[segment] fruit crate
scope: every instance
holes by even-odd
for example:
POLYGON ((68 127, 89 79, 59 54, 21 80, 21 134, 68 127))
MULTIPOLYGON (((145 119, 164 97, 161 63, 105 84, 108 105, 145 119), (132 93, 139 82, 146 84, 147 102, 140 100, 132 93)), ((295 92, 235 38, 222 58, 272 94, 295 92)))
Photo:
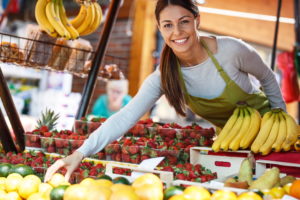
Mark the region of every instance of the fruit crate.
POLYGON ((142 168, 123 165, 118 164, 114 163, 107 163, 106 165, 105 174, 108 175, 113 178, 119 177, 121 176, 126 178, 131 182, 133 182, 138 176, 138 175, 146 173, 152 173, 158 175, 161 180, 166 186, 167 187, 171 186, 172 183, 174 179, 173 174, 172 172, 163 171, 157 170, 151 170, 142 168), (113 168, 119 168, 128 169, 132 171, 132 172, 136 172, 139 173, 139 174, 135 176, 131 175, 131 176, 116 174, 114 172, 113 168))
POLYGON ((68 155, 72 153, 81 146, 84 142, 84 140, 65 139, 60 138, 54 138, 55 148, 55 152, 64 155, 68 155))
POLYGON ((41 148, 41 140, 40 135, 36 134, 29 134, 25 133, 25 144, 28 148, 29 147, 41 148))
POLYGON ((251 152, 246 150, 242 150, 233 152, 219 152, 217 153, 212 151, 212 149, 207 147, 194 147, 190 148, 190 161, 193 165, 198 163, 205 167, 206 168, 211 170, 212 171, 217 172, 217 177, 220 178, 224 177, 229 176, 239 171, 240 166, 243 160, 249 156, 252 156, 251 152))
POLYGON ((101 126, 102 123, 100 122, 95 122, 84 120, 75 120, 74 128, 74 132, 75 132, 81 135, 88 135, 92 133, 94 131, 101 126))
POLYGON ((184 141, 185 140, 195 143, 198 146, 211 146, 213 142, 213 138, 215 134, 215 133, 214 129, 210 128, 211 129, 202 129, 198 130, 194 129, 186 129, 166 128, 161 127, 157 126, 159 127, 147 127, 148 133, 151 137, 154 137, 158 135, 164 140, 169 140, 176 139, 184 141))

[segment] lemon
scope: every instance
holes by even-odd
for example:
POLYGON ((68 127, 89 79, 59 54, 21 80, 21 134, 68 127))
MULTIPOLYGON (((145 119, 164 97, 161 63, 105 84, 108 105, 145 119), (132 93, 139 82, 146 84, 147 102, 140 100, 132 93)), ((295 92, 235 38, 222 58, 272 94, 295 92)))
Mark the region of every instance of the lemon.
POLYGON ((6 196, 5 200, 22 200, 20 196, 19 196, 17 192, 10 192, 6 194, 6 196))
POLYGON ((6 178, 2 177, 0 177, 0 189, 5 190, 5 184, 6 178))
POLYGON ((214 192, 211 197, 212 200, 236 200, 237 198, 236 194, 234 192, 227 190, 219 190, 215 192, 214 192))
POLYGON ((238 196, 238 200, 263 200, 259 195, 253 192, 245 192, 238 196))
POLYGON ((191 200, 184 197, 186 196, 183 194, 178 194, 173 196, 168 200, 191 200))
POLYGON ((284 185, 283 189, 285 190, 286 194, 289 194, 290 193, 290 189, 292 185, 292 183, 287 183, 289 184, 284 185))
POLYGON ((70 186, 65 190, 64 196, 64 200, 86 200, 86 197, 88 193, 88 188, 79 184, 75 184, 70 186))
POLYGON ((118 190, 118 191, 113 193, 110 197, 110 200, 139 200, 139 198, 136 193, 132 190, 118 190))
POLYGON ((48 183, 53 187, 57 187, 57 186, 61 185, 66 182, 65 178, 62 174, 58 173, 55 173, 51 178, 48 183))
POLYGON ((48 194, 48 196, 53 188, 50 184, 46 183, 41 183, 39 186, 38 192, 42 194, 48 194))
POLYGON ((110 187, 110 188, 112 192, 116 192, 120 190, 129 190, 134 191, 133 187, 129 186, 130 185, 120 184, 115 184, 110 187))
POLYGON ((6 195, 7 193, 3 190, 1 188, 0 193, 0 200, 5 200, 6 195))
POLYGON ((100 187, 106 187, 110 188, 113 184, 112 181, 105 179, 99 179, 94 181, 96 182, 94 184, 100 187))
POLYGON ((44 197, 43 194, 39 193, 34 193, 30 195, 27 199, 28 200, 46 200, 48 199, 44 197))
POLYGON ((87 178, 83 179, 80 183, 80 185, 87 186, 95 185, 96 183, 96 181, 94 179, 90 178, 87 178))
POLYGON ((27 178, 27 179, 24 178, 18 186, 18 192, 21 197, 25 199, 29 197, 32 194, 38 192, 40 183, 41 182, 40 180, 38 181, 34 179, 27 178))
POLYGON ((142 175, 135 180, 132 185, 135 189, 138 189, 139 187, 143 187, 143 185, 155 185, 157 187, 161 187, 159 188, 163 189, 163 185, 159 177, 153 174, 149 173, 142 175))
POLYGON ((34 175, 28 175, 24 177, 24 180, 31 180, 36 183, 39 184, 41 184, 41 180, 38 176, 34 175))
POLYGON ((281 199, 285 194, 285 190, 281 187, 275 187, 271 189, 269 194, 274 198, 279 199, 281 199))
MULTIPOLYGON (((100 200, 105 199, 109 199, 111 200, 111 195, 112 193, 110 189, 106 187, 102 187, 100 188, 93 186, 95 187, 88 188, 88 193, 86 195, 86 199, 94 200, 95 199, 100 200)), ((119 199, 117 200, 121 200, 123 199, 119 199)), ((133 198, 132 200, 134 200, 133 198)))
POLYGON ((13 173, 9 175, 8 176, 6 179, 5 184, 5 188, 7 192, 10 192, 17 191, 18 185, 22 182, 23 178, 20 174, 14 173, 13 173))
POLYGON ((187 187, 184 191, 184 194, 185 196, 190 198, 193 199, 201 200, 204 199, 210 199, 211 196, 208 190, 202 187, 198 186, 191 186, 187 187))

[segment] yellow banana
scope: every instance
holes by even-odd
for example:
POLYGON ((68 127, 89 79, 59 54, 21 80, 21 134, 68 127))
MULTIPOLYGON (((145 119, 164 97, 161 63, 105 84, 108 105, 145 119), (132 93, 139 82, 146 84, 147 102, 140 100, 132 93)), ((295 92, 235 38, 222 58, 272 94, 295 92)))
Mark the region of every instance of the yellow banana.
POLYGON ((286 121, 287 131, 286 138, 284 142, 283 143, 281 148, 285 151, 289 151, 292 145, 297 141, 297 137, 299 133, 299 131, 298 126, 293 118, 288 114, 284 112, 282 112, 284 116, 286 121))
POLYGON ((274 123, 272 127, 268 137, 264 144, 260 147, 259 151, 262 155, 266 155, 270 153, 272 149, 272 146, 276 140, 278 135, 280 122, 279 119, 279 113, 274 113, 274 123))
POLYGON ((276 152, 280 152, 281 151, 281 147, 286 138, 287 127, 285 117, 284 117, 282 112, 280 112, 279 115, 279 122, 280 120, 278 135, 275 142, 274 142, 272 146, 272 150, 276 152))
POLYGON ((49 21, 56 31, 61 37, 66 37, 67 35, 66 31, 62 24, 61 23, 60 18, 57 17, 56 12, 55 1, 57 0, 52 0, 47 4, 46 9, 46 15, 49 21))
POLYGON ((66 37, 64 38, 68 40, 71 39, 71 35, 70 33, 64 25, 61 19, 60 14, 60 6, 59 1, 61 0, 54 0, 55 2, 55 12, 56 16, 59 20, 58 21, 61 27, 64 29, 66 37))
POLYGON ((82 36, 90 34, 96 31, 100 24, 102 19, 102 10, 100 6, 97 1, 96 1, 92 3, 93 8, 95 11, 95 18, 93 23, 89 26, 88 30, 85 31, 81 33, 82 36))
POLYGON ((228 120, 223 128, 219 134, 217 138, 214 142, 212 146, 212 150, 216 152, 220 151, 220 145, 221 143, 228 134, 230 130, 231 130, 235 123, 238 117, 240 109, 238 108, 236 108, 231 116, 228 120))
MULTIPOLYGON (((272 126, 274 122, 274 118, 275 116, 272 112, 272 114, 269 119, 266 120, 262 119, 266 122, 261 126, 261 128, 259 132, 252 145, 251 146, 251 151, 254 153, 258 153, 261 146, 264 144, 268 137, 271 130, 272 126)), ((263 118, 268 116, 263 115, 265 116, 263 118)))
POLYGON ((48 3, 47 0, 38 0, 35 7, 35 17, 41 29, 48 33, 50 35, 54 33, 55 31, 54 27, 49 22, 45 12, 46 11, 46 7, 48 3))
POLYGON ((70 23, 66 15, 65 9, 63 5, 63 1, 62 0, 58 0, 59 8, 59 12, 60 18, 62 22, 62 23, 69 33, 71 37, 71 39, 77 39, 79 37, 79 33, 78 32, 70 23))
POLYGON ((267 112, 263 115, 263 117, 261 122, 261 126, 263 126, 266 121, 270 118, 273 112, 271 111, 267 112))
POLYGON ((239 149, 240 145, 240 143, 244 135, 248 133, 246 132, 250 129, 249 128, 251 121, 250 114, 247 108, 247 107, 243 108, 242 108, 244 112, 244 117, 242 125, 240 130, 239 130, 237 135, 231 141, 229 147, 232 151, 235 151, 239 149))
POLYGON ((74 28, 78 28, 84 21, 87 14, 87 6, 85 4, 81 4, 80 10, 78 15, 73 19, 71 20, 71 24, 72 24, 74 28))
POLYGON ((242 108, 240 108, 240 111, 239 116, 236 122, 233 127, 229 132, 228 134, 221 143, 220 147, 223 151, 227 151, 229 147, 230 142, 238 135, 238 133, 240 130, 242 126, 244 119, 244 109, 242 108))
POLYGON ((250 111, 250 116, 251 120, 249 128, 247 132, 242 139, 240 143, 240 147, 243 149, 247 149, 252 143, 257 135, 259 131, 261 122, 261 118, 260 114, 256 109, 249 107, 248 108, 249 113, 250 111))
POLYGON ((94 20, 95 16, 95 11, 91 3, 92 2, 88 2, 87 14, 85 18, 84 23, 81 24, 77 29, 77 30, 81 36, 81 32, 82 33, 88 29, 91 24, 94 20))

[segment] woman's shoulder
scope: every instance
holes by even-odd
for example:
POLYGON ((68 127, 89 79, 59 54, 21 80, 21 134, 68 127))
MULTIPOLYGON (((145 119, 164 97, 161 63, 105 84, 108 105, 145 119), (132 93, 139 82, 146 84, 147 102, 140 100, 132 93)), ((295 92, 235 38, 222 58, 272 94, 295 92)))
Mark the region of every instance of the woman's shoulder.
POLYGON ((243 48, 248 48, 251 46, 245 42, 241 39, 229 36, 217 36, 216 39, 218 46, 218 47, 222 48, 223 47, 227 49, 225 50, 239 50, 243 48))

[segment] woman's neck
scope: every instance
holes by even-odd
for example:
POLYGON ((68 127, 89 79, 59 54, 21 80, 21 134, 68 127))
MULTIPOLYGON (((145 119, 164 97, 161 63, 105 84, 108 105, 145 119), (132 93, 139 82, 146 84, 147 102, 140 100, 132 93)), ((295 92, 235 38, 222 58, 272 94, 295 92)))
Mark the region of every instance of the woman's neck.
POLYGON ((208 57, 208 56, 203 46, 202 46, 199 41, 192 50, 185 52, 176 54, 177 58, 178 58, 181 65, 185 67, 188 67, 197 65, 201 63, 207 59, 208 57))

